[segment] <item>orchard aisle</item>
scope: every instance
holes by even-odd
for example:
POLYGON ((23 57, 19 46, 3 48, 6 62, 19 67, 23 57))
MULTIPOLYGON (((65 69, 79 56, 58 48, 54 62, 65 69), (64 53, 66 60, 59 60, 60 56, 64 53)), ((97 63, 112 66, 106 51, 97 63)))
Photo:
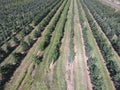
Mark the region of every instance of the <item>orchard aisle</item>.
POLYGON ((69 66, 69 55, 70 51, 69 49, 70 37, 70 33, 72 29, 71 27, 73 12, 72 14, 73 6, 73 0, 71 0, 71 4, 69 8, 69 11, 67 17, 67 21, 65 25, 64 32, 64 37, 63 37, 61 46, 60 51, 61 51, 59 59, 58 59, 54 68, 54 72, 53 81, 54 81, 53 88, 56 90, 56 89, 59 90, 74 90, 74 86, 73 85, 74 81, 72 76, 73 74, 71 76, 71 72, 73 72, 72 68, 71 70, 71 66, 69 66))
POLYGON ((76 55, 75 56, 75 70, 74 75, 75 87, 74 85, 75 89, 76 90, 92 90, 92 86, 89 80, 90 80, 90 77, 87 72, 87 62, 85 61, 86 59, 86 57, 84 49, 84 43, 82 34, 82 30, 79 20, 79 16, 77 2, 78 1, 74 0, 75 1, 74 6, 74 31, 75 35, 74 38, 74 42, 75 46, 74 47, 76 55))

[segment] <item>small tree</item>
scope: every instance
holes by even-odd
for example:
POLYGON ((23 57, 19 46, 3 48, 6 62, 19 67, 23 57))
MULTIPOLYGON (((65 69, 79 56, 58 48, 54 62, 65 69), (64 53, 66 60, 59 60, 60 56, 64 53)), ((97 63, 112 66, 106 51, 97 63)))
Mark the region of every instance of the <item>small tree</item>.
POLYGON ((33 39, 29 36, 28 35, 27 41, 29 46, 31 46, 33 43, 33 39))
POLYGON ((11 46, 10 43, 6 42, 6 50, 9 51, 11 50, 11 46))
POLYGON ((25 33, 23 29, 20 33, 21 38, 23 38, 25 35, 25 33))
POLYGON ((113 78, 116 88, 118 90, 120 89, 120 72, 116 74, 113 78))
POLYGON ((22 57, 22 54, 20 53, 15 53, 17 52, 13 53, 13 59, 17 64, 19 62, 22 57))
POLYGON ((38 38, 39 37, 40 33, 39 34, 37 30, 35 30, 33 34, 34 39, 35 38, 38 38))
POLYGON ((23 41, 22 40, 20 44, 21 46, 23 51, 27 51, 29 48, 29 46, 27 42, 23 41))
POLYGON ((41 61, 40 58, 34 55, 33 54, 32 59, 35 63, 36 64, 38 65, 41 61))
POLYGON ((7 74, 8 73, 10 73, 13 68, 13 65, 11 64, 6 64, 0 67, 0 72, 2 75, 3 76, 7 74))
POLYGON ((0 49, 0 57, 4 55, 5 55, 6 52, 1 48, 0 49))
POLYGON ((12 38, 15 43, 18 43, 19 42, 18 37, 17 39, 14 35, 12 38))

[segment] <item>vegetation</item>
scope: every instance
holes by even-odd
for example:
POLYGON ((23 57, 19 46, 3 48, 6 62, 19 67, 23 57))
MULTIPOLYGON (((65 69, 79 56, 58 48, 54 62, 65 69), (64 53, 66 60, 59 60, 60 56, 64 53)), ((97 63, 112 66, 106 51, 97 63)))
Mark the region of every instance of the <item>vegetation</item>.
POLYGON ((42 57, 36 56, 35 57, 33 54, 32 59, 35 63, 35 64, 39 65, 40 61, 41 63, 42 57))
POLYGON ((22 51, 27 51, 29 48, 29 46, 27 42, 23 41, 22 41, 20 45, 21 45, 22 49, 22 51))
MULTIPOLYGON (((51 34, 54 30, 57 23, 60 17, 60 13, 62 12, 64 6, 64 4, 62 8, 54 19, 51 25, 51 26, 48 27, 46 31, 45 33, 44 31, 44 34, 42 38, 41 37, 41 41, 39 45, 39 49, 42 51, 48 46, 50 42, 51 34)), ((56 8, 55 8, 56 10, 58 9, 56 8)))
POLYGON ((37 90, 37 89, 44 90, 55 90, 75 89, 80 89, 87 90, 88 88, 91 90, 119 90, 120 88, 120 53, 120 12, 105 5, 99 0, 0 0, 0 90, 18 90, 16 89, 26 90, 30 89, 37 90))
POLYGON ((93 57, 89 58, 88 63, 91 77, 92 85, 93 83, 93 90, 101 90, 103 86, 103 78, 102 78, 100 70, 96 64, 96 58, 91 58, 93 57))
MULTIPOLYGON (((10 79, 7 79, 11 77, 13 73, 17 68, 20 64, 21 60, 26 56, 26 53, 20 54, 22 53, 16 52, 14 52, 12 56, 13 56, 13 60, 16 62, 13 64, 14 69, 11 69, 11 75, 7 78, 5 79, 8 80, 10 79)), ((39 32, 39 28, 41 31, 41 28, 39 26, 45 27, 49 22, 51 19, 50 19, 55 13, 59 7, 62 2, 61 0, 61 3, 58 3, 55 8, 56 9, 54 9, 49 13, 45 19, 44 18, 40 24, 39 24, 37 32, 38 30, 39 32)), ((29 41, 27 43, 25 40, 21 40, 21 41, 20 45, 23 52, 24 52, 28 51, 31 46, 30 47, 30 43, 36 43, 34 42, 33 41, 30 37, 29 35, 27 40, 29 41)), ((32 56, 35 57, 32 59, 36 62, 35 63, 39 64, 40 61, 41 63, 41 58, 43 57, 35 56, 36 57, 32 56)), ((2 78, 2 82, 3 80, 4 82, 2 86, 4 86, 5 82, 6 82, 8 81, 4 81, 2 78)), ((23 31, 21 35, 24 36, 25 34, 23 31)), ((8 75, 7 73, 6 75, 8 75)))
POLYGON ((19 63, 20 59, 21 61, 22 55, 21 53, 15 53, 17 52, 13 53, 13 61, 14 59, 15 63, 19 63))
POLYGON ((113 52, 110 45, 108 43, 101 32, 99 30, 95 23, 92 22, 94 22, 90 15, 89 14, 86 8, 84 6, 84 9, 86 13, 88 20, 89 23, 92 30, 94 36, 100 49, 103 56, 106 62, 106 65, 114 82, 116 89, 119 89, 120 87, 118 83, 119 81, 119 77, 115 78, 117 74, 118 76, 120 68, 119 65, 119 61, 117 60, 113 60, 115 59, 114 56, 113 52))
MULTIPOLYGON (((65 6, 63 11, 58 22, 56 26, 55 30, 54 34, 55 32, 55 36, 52 38, 54 38, 54 42, 50 44, 51 46, 51 47, 48 53, 49 53, 48 56, 47 55, 49 61, 53 61, 52 60, 55 62, 59 56, 60 53, 59 50, 61 44, 61 40, 63 36, 65 21, 66 23, 67 13, 67 12, 69 8, 70 2, 67 2, 66 6, 65 6)), ((46 57, 45 56, 45 58, 46 58, 46 57)))
POLYGON ((72 62, 74 58, 75 54, 74 49, 74 41, 73 43, 74 39, 74 26, 73 28, 74 20, 74 0, 73 2, 72 13, 73 13, 71 17, 72 18, 71 21, 71 26, 72 26, 70 30, 70 41, 69 45, 70 51, 69 58, 69 62, 72 62))
POLYGON ((90 72, 91 82, 93 86, 93 90, 101 90, 103 86, 103 82, 104 84, 103 79, 100 68, 99 69, 99 65, 97 65, 98 61, 98 57, 97 59, 96 56, 92 56, 93 51, 92 47, 93 48, 89 43, 87 32, 87 28, 84 28, 83 31, 84 39, 85 43, 84 41, 85 44, 86 54, 88 58, 87 62, 88 60, 88 64, 90 72))
POLYGON ((120 25, 119 21, 120 17, 119 18, 120 13, 119 12, 115 12, 115 10, 105 5, 104 5, 97 0, 90 0, 92 1, 88 0, 85 0, 86 5, 88 5, 88 7, 96 20, 98 24, 99 24, 103 31, 106 35, 110 41, 113 46, 113 47, 117 52, 120 56, 120 25))
POLYGON ((27 42, 30 47, 32 46, 34 42, 32 38, 30 37, 32 36, 28 36, 27 38, 27 42))
MULTIPOLYGON (((21 1, 12 1, 7 0, 6 3, 5 3, 1 1, 0 2, 2 6, 0 8, 1 8, 0 11, 1 12, 0 15, 1 15, 0 18, 1 22, 0 20, 0 31, 3 31, 0 34, 1 38, 0 36, 0 43, 1 41, 0 45, 1 44, 6 40, 10 40, 7 38, 10 37, 14 35, 14 33, 17 33, 21 31, 21 30, 24 31, 23 29, 25 29, 27 25, 31 23, 31 21, 36 22, 36 21, 32 19, 36 16, 37 17, 39 17, 37 23, 40 23, 38 22, 42 20, 39 18, 43 18, 49 13, 50 9, 52 9, 56 4, 52 2, 59 2, 59 0, 55 1, 57 0, 49 0, 51 1, 47 0, 43 1, 44 0, 32 0, 28 1, 25 3, 21 1), (41 12, 41 11, 46 11, 42 13, 41 12), (15 3, 14 5, 12 4, 15 3), (45 15, 42 15, 43 14, 45 15)), ((27 0, 23 0, 25 1, 27 0)))

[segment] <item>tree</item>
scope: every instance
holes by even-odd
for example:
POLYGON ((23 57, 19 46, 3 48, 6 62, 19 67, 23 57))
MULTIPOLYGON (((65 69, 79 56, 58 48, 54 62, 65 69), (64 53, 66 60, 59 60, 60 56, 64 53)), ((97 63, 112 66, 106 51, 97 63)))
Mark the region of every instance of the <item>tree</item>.
POLYGON ((17 52, 13 53, 13 60, 17 63, 21 60, 22 56, 22 54, 20 53, 15 53, 17 52))
POLYGON ((31 46, 33 43, 33 39, 29 36, 28 35, 27 41, 29 46, 31 46))
POLYGON ((35 30, 33 34, 34 38, 38 38, 40 34, 40 32, 39 34, 37 30, 35 30))
POLYGON ((37 65, 41 62, 41 58, 37 56, 33 55, 32 58, 32 59, 37 65))
POLYGON ((1 48, 0 49, 0 57, 4 55, 5 55, 6 52, 1 48))
POLYGON ((18 37, 17 39, 14 35, 12 38, 15 43, 19 43, 18 37))
POLYGON ((10 73, 13 68, 13 65, 11 64, 6 64, 0 67, 0 72, 2 75, 3 76, 7 74, 8 73, 10 73))
POLYGON ((20 33, 21 38, 23 38, 25 35, 25 33, 23 29, 20 33))
POLYGON ((118 73, 113 77, 116 88, 118 90, 120 89, 120 72, 118 73))
POLYGON ((11 46, 9 42, 6 42, 6 50, 7 52, 11 50, 11 46))
POLYGON ((21 46, 23 51, 27 51, 29 48, 29 46, 27 42, 23 41, 22 40, 20 44, 21 46))

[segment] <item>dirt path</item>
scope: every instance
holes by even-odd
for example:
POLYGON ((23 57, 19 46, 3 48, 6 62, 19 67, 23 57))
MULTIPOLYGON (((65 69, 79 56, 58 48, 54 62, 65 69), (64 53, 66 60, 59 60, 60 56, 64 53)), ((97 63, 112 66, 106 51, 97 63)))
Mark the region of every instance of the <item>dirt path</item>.
MULTIPOLYGON (((24 87, 26 83, 26 80, 28 80, 28 76, 30 79, 29 80, 29 86, 26 88, 30 88, 30 90, 32 90, 32 85, 34 77, 36 71, 36 67, 38 67, 33 63, 32 62, 28 68, 27 67, 27 71, 26 75, 20 85, 18 89, 19 90, 25 90, 24 87)), ((27 82, 27 83, 28 83, 28 82, 27 82)))
POLYGON ((53 71, 55 63, 52 62, 54 61, 52 61, 49 68, 50 69, 50 73, 49 78, 50 76, 50 81, 52 81, 53 75, 53 71))
POLYGON ((66 68, 65 78, 67 85, 67 90, 74 90, 74 61, 70 63, 67 59, 66 68))
POLYGON ((119 10, 120 10, 120 6, 107 0, 100 0, 103 4, 107 4, 106 5, 116 9, 119 10))
POLYGON ((31 79, 30 86, 30 90, 34 90, 32 88, 34 78, 36 71, 37 66, 35 65, 33 65, 33 69, 31 73, 31 79))
POLYGON ((49 67, 50 70, 48 74, 49 84, 50 90, 52 90, 53 86, 52 88, 53 84, 52 86, 53 82, 53 78, 54 68, 56 61, 55 63, 52 61, 49 67))
POLYGON ((67 53, 66 57, 66 61, 65 65, 66 67, 65 78, 67 86, 67 90, 74 90, 74 73, 73 75, 74 71, 74 61, 70 62, 69 61, 70 48, 69 48, 70 40, 71 38, 70 37, 71 33, 70 35, 72 28, 71 24, 73 21, 72 22, 73 18, 72 16, 75 14, 72 13, 73 7, 73 0, 71 0, 71 5, 69 9, 68 15, 68 19, 66 25, 65 32, 66 30, 66 34, 65 37, 66 35, 68 36, 64 39, 67 41, 69 41, 69 42, 67 42, 65 46, 64 45, 65 50, 64 48, 65 52, 66 53, 67 53))
POLYGON ((86 61, 87 57, 85 55, 85 49, 84 42, 82 34, 82 30, 79 20, 79 16, 77 4, 76 0, 75 0, 75 4, 74 7, 75 5, 74 10, 75 8, 74 12, 75 10, 74 14, 75 12, 74 21, 74 30, 75 34, 74 39, 74 45, 75 45, 74 47, 76 55, 75 56, 75 86, 76 84, 75 88, 77 88, 74 90, 92 90, 92 87, 89 74, 87 70, 88 69, 87 64, 87 59, 86 61))
MULTIPOLYGON (((69 59, 69 55, 70 51, 69 47, 70 39, 70 34, 71 28, 72 16, 73 12, 72 14, 73 2, 72 4, 73 0, 71 0, 71 4, 69 8, 67 19, 66 26, 65 24, 65 29, 64 36, 62 40, 61 49, 60 47, 61 52, 60 56, 56 63, 55 67, 54 76, 55 77, 56 77, 58 81, 54 81, 57 83, 57 90, 74 90, 74 82, 73 71, 74 67, 73 69, 73 64, 71 63, 70 65, 69 59), (62 86, 61 88, 61 84, 63 84, 62 86), (65 84, 64 82, 65 79, 65 84), (62 75, 64 76, 61 76, 62 75)), ((52 78, 54 79, 56 78, 52 78)))

